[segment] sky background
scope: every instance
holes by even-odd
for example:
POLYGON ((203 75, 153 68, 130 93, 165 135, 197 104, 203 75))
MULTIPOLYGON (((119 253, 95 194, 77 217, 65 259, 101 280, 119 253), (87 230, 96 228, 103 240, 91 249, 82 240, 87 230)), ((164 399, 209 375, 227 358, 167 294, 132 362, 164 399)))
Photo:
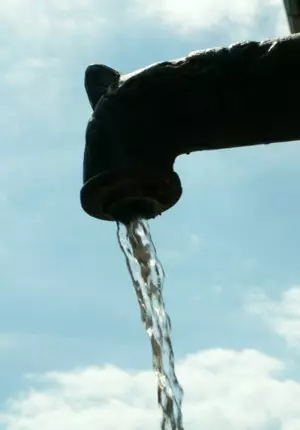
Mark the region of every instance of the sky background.
MULTIPOLYGON (((151 368, 150 348, 140 320, 140 315, 123 256, 117 245, 115 224, 94 220, 82 211, 79 199, 81 185, 85 127, 91 112, 83 85, 85 67, 91 63, 104 63, 126 74, 155 62, 180 57, 198 49, 222 46, 248 39, 256 40, 289 34, 282 2, 277 0, 31 0, 5 0, 0 3, 0 83, 1 183, 0 206, 0 430, 147 430, 160 429, 160 412, 156 404, 155 380, 151 368)), ((178 205, 150 224, 153 239, 166 272, 165 299, 173 325, 173 337, 178 375, 185 391, 184 410, 185 430, 299 430, 300 426, 300 228, 300 146, 297 142, 182 156, 175 164, 185 190, 178 205)))

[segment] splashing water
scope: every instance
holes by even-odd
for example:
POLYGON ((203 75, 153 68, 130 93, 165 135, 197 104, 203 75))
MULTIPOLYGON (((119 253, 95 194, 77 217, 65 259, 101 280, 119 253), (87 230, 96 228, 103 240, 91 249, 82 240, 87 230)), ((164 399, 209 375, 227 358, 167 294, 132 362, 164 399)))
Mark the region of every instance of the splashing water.
POLYGON ((175 369, 174 356, 171 339, 171 324, 169 316, 166 312, 162 293, 164 277, 164 273, 163 268, 157 257, 155 248, 151 238, 149 227, 147 221, 141 219, 131 222, 127 227, 119 223, 117 236, 121 248, 125 256, 127 265, 136 293, 141 313, 141 317, 151 342, 153 358, 153 367, 157 378, 158 392, 158 401, 163 413, 161 428, 163 430, 183 430, 181 406, 183 395, 183 391, 179 383, 175 373, 175 369))

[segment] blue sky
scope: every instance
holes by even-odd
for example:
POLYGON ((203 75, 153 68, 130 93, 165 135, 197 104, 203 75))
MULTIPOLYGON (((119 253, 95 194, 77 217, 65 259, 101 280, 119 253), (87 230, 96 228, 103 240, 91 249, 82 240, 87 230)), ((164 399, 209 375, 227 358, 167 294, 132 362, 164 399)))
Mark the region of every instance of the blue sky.
MULTIPOLYGON (((236 0, 229 3, 223 0, 71 0, 14 0, 0 5, 1 38, 0 117, 2 143, 0 176, 2 185, 0 218, 1 224, 0 261, 0 430, 46 430, 119 429, 121 414, 123 430, 159 429, 159 411, 156 405, 155 381, 151 371, 150 348, 141 324, 137 305, 123 257, 117 245, 116 225, 91 219, 80 209, 79 194, 81 186, 85 127, 91 112, 83 86, 84 70, 89 63, 104 63, 126 74, 154 62, 184 56, 194 50, 229 44, 246 39, 255 40, 289 34, 283 8, 279 0, 236 0)), ((184 188, 183 197, 173 209, 150 223, 153 239, 166 272, 165 299, 173 324, 173 336, 179 374, 185 392, 184 415, 186 430, 230 430, 297 430, 300 425, 300 373, 298 364, 300 343, 300 270, 298 262, 300 238, 299 222, 300 208, 300 147, 298 142, 262 147, 195 154, 181 157, 175 164, 184 188)))

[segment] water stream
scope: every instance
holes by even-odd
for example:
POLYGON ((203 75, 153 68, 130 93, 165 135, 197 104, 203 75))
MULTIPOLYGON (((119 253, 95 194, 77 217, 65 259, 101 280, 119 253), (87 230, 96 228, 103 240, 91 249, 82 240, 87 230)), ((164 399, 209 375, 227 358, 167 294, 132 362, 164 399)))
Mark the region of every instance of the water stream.
POLYGON ((154 370, 157 380, 157 386, 158 402, 162 410, 162 415, 161 430, 183 430, 181 406, 182 405, 183 391, 176 376, 175 367, 174 356, 171 339, 171 321, 166 311, 163 296, 163 291, 164 273, 163 268, 157 257, 155 248, 151 238, 149 226, 147 221, 141 219, 133 221, 128 227, 119 223, 117 235, 120 246, 124 254, 129 272, 133 283, 141 313, 141 317, 151 343, 154 370))

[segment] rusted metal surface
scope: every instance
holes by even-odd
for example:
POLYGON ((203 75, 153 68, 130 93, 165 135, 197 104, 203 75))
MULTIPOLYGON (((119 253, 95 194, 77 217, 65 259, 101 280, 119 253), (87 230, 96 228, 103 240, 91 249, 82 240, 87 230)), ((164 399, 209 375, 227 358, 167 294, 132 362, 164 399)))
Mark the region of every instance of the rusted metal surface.
POLYGON ((183 153, 300 140, 300 34, 284 38, 257 42, 245 42, 228 47, 196 52, 178 60, 156 64, 132 74, 123 76, 117 72, 104 66, 92 66, 86 70, 86 89, 94 111, 87 128, 84 162, 84 186, 81 193, 81 203, 86 212, 98 218, 115 220, 121 217, 120 202, 124 202, 123 207, 147 207, 132 201, 145 199, 154 201, 152 210, 147 209, 149 219, 173 206, 181 195, 180 181, 173 171, 173 164, 176 157, 183 153), (115 207, 114 214, 109 208, 115 207))

